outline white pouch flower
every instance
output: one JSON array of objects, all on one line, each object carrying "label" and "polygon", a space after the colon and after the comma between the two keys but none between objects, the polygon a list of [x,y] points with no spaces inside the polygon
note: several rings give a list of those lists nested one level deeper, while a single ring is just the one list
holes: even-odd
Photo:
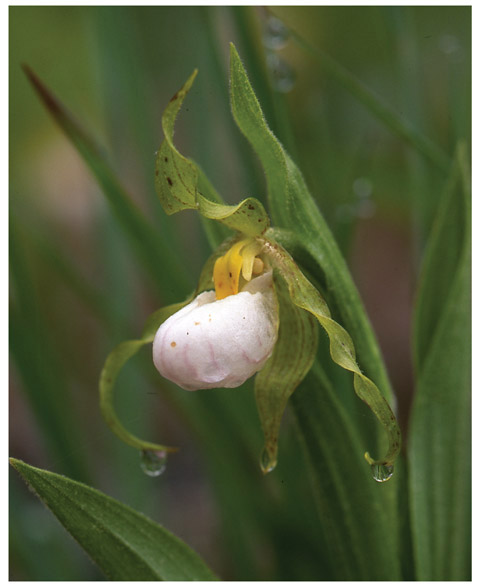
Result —
[{"label": "white pouch flower", "polygon": [[193,390],[224,387],[230,388],[237,387],[262,368],[271,355],[277,339],[279,321],[277,300],[273,289],[272,270],[247,282],[239,293],[217,300],[214,291],[207,291],[200,294],[189,304],[168,318],[158,329],[153,344],[153,361],[160,374],[187,390]]}]

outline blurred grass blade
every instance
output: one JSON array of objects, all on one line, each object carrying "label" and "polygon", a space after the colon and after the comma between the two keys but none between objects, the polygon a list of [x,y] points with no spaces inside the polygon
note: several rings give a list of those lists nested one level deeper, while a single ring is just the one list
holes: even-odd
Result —
[{"label": "blurred grass blade", "polygon": [[437,167],[447,172],[450,165],[450,160],[447,154],[431,140],[420,132],[411,124],[407,122],[396,113],[366,86],[345,68],[322,50],[312,45],[293,29],[287,25],[285,25],[296,44],[314,58],[320,62],[322,68],[360,102],[394,134],[409,144]]},{"label": "blurred grass blade", "polygon": [[331,562],[330,580],[369,581],[392,581],[401,579],[399,565],[397,533],[397,515],[394,507],[398,481],[395,476],[387,483],[378,484],[372,478],[357,447],[360,442],[351,419],[338,398],[335,390],[316,361],[312,369],[298,390],[290,399],[297,426],[297,432],[303,446],[306,463],[315,495],[320,522],[327,537],[328,558]]},{"label": "blurred grass blade", "polygon": [[23,383],[23,389],[27,395],[35,417],[43,432],[50,454],[61,462],[67,472],[83,480],[88,480],[87,466],[79,449],[79,428],[72,414],[71,396],[63,364],[54,346],[49,325],[33,293],[36,289],[27,260],[23,236],[20,231],[18,219],[14,213],[10,217],[9,250],[12,294],[9,331],[10,337],[10,351]]},{"label": "blurred grass blade", "polygon": [[[28,66],[24,66],[24,70],[44,105],[67,136],[80,154],[98,182],[123,230],[127,236],[134,250],[151,276],[159,285],[162,293],[167,301],[174,291],[188,291],[188,280],[184,275],[180,266],[173,261],[174,257],[158,231],[147,222],[133,202],[121,186],[97,145],[85,132],[68,112]],[[163,275],[169,275],[166,281]]]},{"label": "blurred grass blade", "polygon": [[418,580],[462,581],[471,579],[471,320],[471,244],[470,191],[465,149],[463,144],[459,149],[453,172],[438,213],[425,256],[415,320],[415,338],[417,387],[411,415],[409,442],[411,522]]},{"label": "blurred grass blade", "polygon": [[329,292],[333,295],[340,312],[342,323],[354,340],[360,365],[377,384],[389,402],[394,400],[379,348],[370,324],[344,259],[324,219],[310,194],[299,170],[268,127],[261,109],[235,47],[231,45],[230,62],[231,74],[230,92],[233,115],[240,129],[252,145],[262,163],[267,179],[269,204],[273,222],[279,227],[291,230],[302,249],[315,260],[317,267],[316,273],[324,272]]},{"label": "blurred grass blade", "polygon": [[52,512],[70,534],[74,537],[110,580],[151,581],[155,580],[184,581],[198,580],[207,581],[216,580],[215,576],[199,556],[175,536],[148,518],[125,505],[94,489],[60,475],[36,468],[16,459],[10,459],[11,464],[20,474],[28,485]]},{"label": "blurred grass blade", "polygon": [[429,351],[441,322],[441,314],[447,302],[454,281],[453,277],[458,269],[458,264],[466,253],[470,243],[468,234],[470,218],[468,197],[470,197],[464,185],[463,170],[465,159],[464,145],[461,145],[451,170],[429,237],[429,241],[424,254],[424,259],[418,289],[414,325],[414,358],[417,371],[420,372],[426,361]]},{"label": "blurred grass blade", "polygon": [[33,246],[40,257],[71,290],[92,314],[106,325],[112,328],[114,324],[122,323],[125,319],[111,302],[106,292],[101,291],[90,282],[81,272],[77,266],[71,262],[71,259],[63,252],[61,248],[53,244],[43,235],[34,233],[34,229],[30,226],[28,226],[29,237],[32,241]]},{"label": "blurred grass blade", "polygon": [[[100,5],[91,7],[90,14],[98,43],[99,75],[101,76],[104,99],[107,104],[115,104],[115,107],[107,109],[106,116],[112,139],[111,144],[113,150],[119,146],[116,153],[120,161],[124,148],[121,144],[122,136],[128,136],[137,149],[135,155],[144,179],[145,193],[154,221],[160,226],[163,238],[174,240],[174,226],[166,218],[156,195],[153,182],[154,162],[152,155],[157,145],[157,129],[150,111],[149,97],[152,91],[149,78],[149,69],[148,56],[142,43],[147,33],[141,23],[141,10],[132,10],[127,7],[121,7]],[[130,39],[128,43],[123,42],[126,36]],[[149,20],[149,26],[154,27],[153,21]]]}]

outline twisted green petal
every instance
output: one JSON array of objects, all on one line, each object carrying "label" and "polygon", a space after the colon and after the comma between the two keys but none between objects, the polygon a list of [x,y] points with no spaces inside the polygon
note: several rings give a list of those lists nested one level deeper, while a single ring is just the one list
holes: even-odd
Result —
[{"label": "twisted green petal", "polygon": [[395,417],[388,403],[375,384],[362,373],[356,361],[356,356],[353,341],[345,329],[332,319],[327,304],[313,285],[308,281],[287,251],[274,241],[263,239],[264,251],[272,265],[276,268],[287,283],[292,302],[297,306],[311,313],[316,318],[327,333],[330,340],[330,353],[334,362],[354,374],[354,389],[359,398],[369,406],[387,433],[389,445],[387,453],[383,458],[375,460],[366,451],[365,458],[373,468],[373,472],[379,480],[384,480],[392,475],[392,466],[401,448],[401,433]]}]

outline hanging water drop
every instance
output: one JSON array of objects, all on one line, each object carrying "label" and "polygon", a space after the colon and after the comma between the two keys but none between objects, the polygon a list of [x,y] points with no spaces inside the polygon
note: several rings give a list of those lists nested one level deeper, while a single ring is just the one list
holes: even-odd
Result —
[{"label": "hanging water drop", "polygon": [[145,474],[151,477],[156,477],[160,475],[165,471],[166,467],[167,455],[166,451],[156,451],[144,450],[140,452],[140,464],[141,468]]},{"label": "hanging water drop", "polygon": [[274,50],[279,50],[285,47],[289,39],[289,31],[283,22],[279,19],[271,15],[266,21],[264,26],[263,43],[267,48]]},{"label": "hanging water drop", "polygon": [[292,67],[275,53],[270,53],[266,58],[272,81],[273,88],[280,93],[287,93],[291,91],[295,84],[295,73]]},{"label": "hanging water drop", "polygon": [[272,472],[275,468],[277,464],[277,459],[271,456],[265,446],[261,454],[260,465],[263,473],[266,474]]},{"label": "hanging water drop", "polygon": [[375,481],[380,482],[384,482],[389,480],[392,476],[394,472],[394,468],[393,465],[384,465],[372,464],[371,467],[372,475]]}]

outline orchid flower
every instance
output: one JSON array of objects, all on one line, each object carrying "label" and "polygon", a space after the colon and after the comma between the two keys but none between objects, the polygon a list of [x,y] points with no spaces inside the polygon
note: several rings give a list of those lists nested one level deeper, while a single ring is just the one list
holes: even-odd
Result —
[{"label": "orchid flower", "polygon": [[[196,292],[184,302],[158,310],[149,318],[141,339],[121,343],[108,357],[100,381],[102,414],[114,432],[127,443],[143,451],[172,452],[176,448],[146,442],[131,435],[119,422],[112,405],[113,384],[123,364],[144,345],[152,343],[153,362],[161,375],[188,391],[219,387],[234,388],[255,375],[255,396],[265,442],[260,462],[263,472],[272,471],[277,463],[278,439],[281,421],[288,399],[311,369],[316,354],[319,324],[326,331],[330,342],[330,354],[333,361],[352,373],[355,392],[371,409],[386,430],[389,449],[383,458],[376,460],[364,453],[377,481],[387,480],[392,474],[393,463],[401,447],[401,436],[392,410],[374,382],[363,374],[357,363],[353,341],[344,328],[334,320],[322,295],[306,277],[280,240],[281,231],[271,228],[269,218],[261,202],[254,198],[247,198],[234,207],[221,203],[196,164],[179,153],[173,142],[174,123],[181,106],[196,77],[196,70],[170,101],[162,117],[164,140],[156,157],[156,188],[166,214],[173,214],[185,209],[196,209],[205,220],[207,230],[213,235],[212,220],[234,233],[218,246],[202,270]],[[233,106],[259,112],[258,119],[264,124],[257,100],[248,85],[248,100]],[[237,52],[232,45],[232,66],[244,84],[249,84]],[[285,158],[286,164],[292,166],[290,160]]]}]

